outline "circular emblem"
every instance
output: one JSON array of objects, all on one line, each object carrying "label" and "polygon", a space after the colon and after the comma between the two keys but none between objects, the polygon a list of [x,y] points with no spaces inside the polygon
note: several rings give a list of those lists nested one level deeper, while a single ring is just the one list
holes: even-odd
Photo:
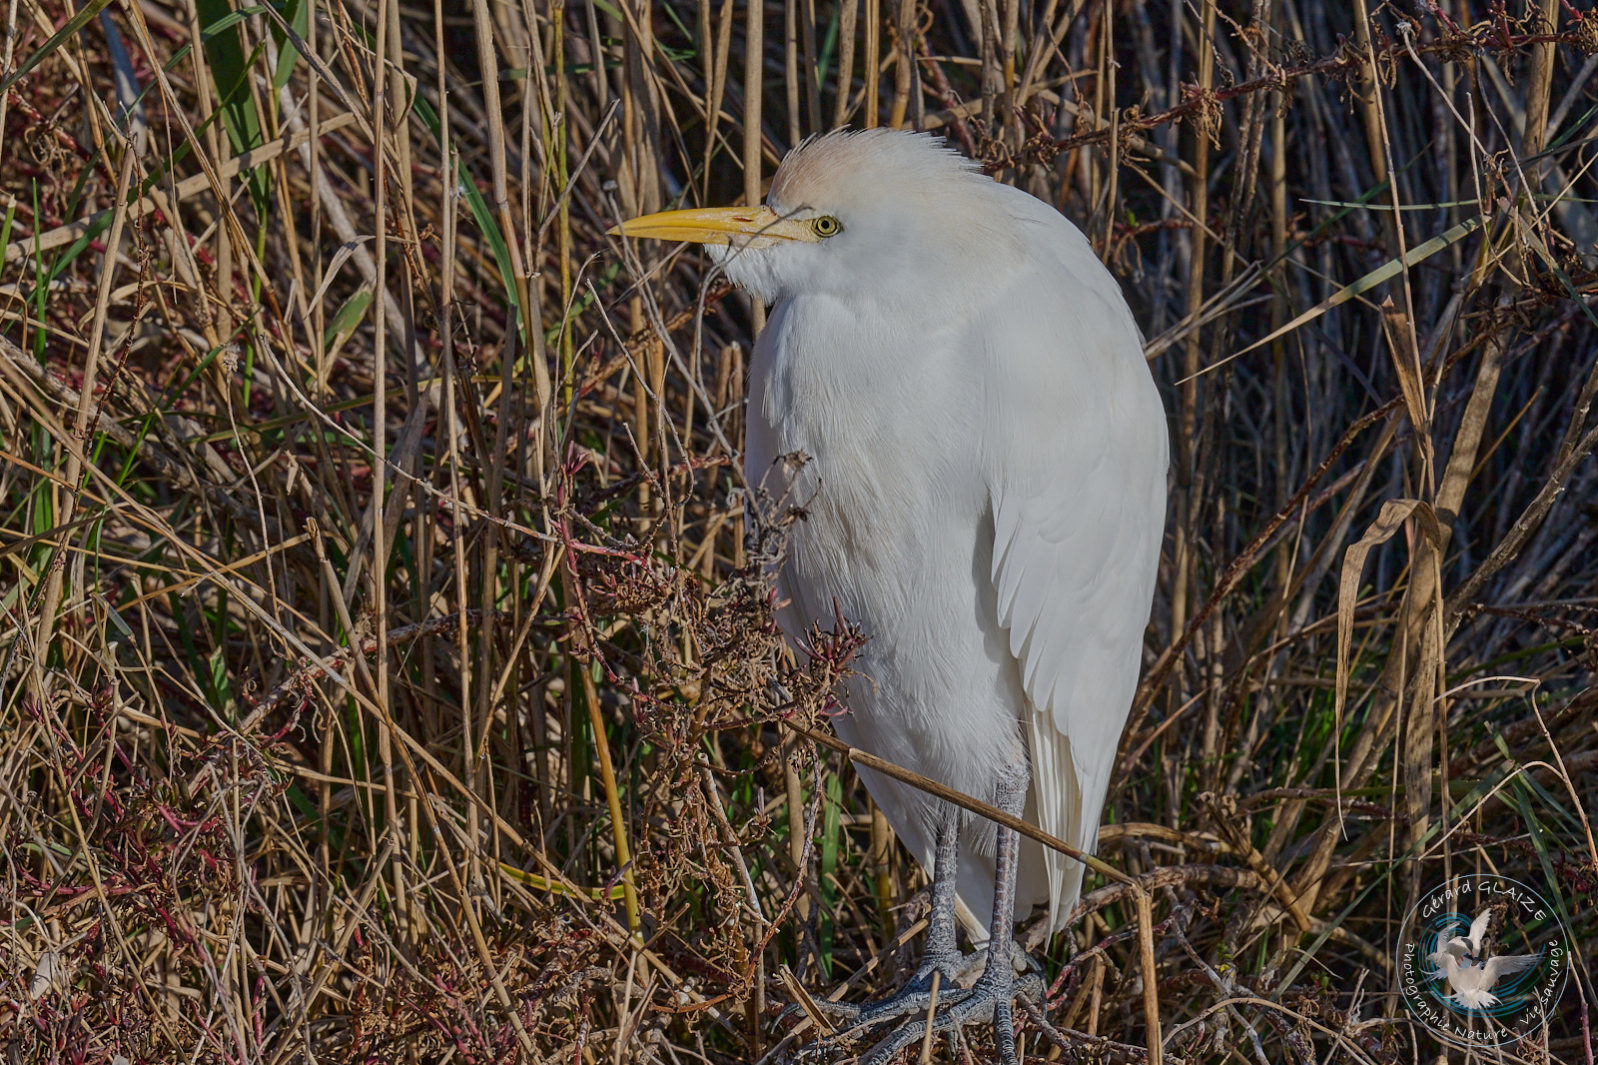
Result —
[{"label": "circular emblem", "polygon": [[1445,1042],[1466,1046],[1499,1046],[1517,1041],[1544,1028],[1565,987],[1570,967],[1571,940],[1556,910],[1535,891],[1520,882],[1492,874],[1473,874],[1454,879],[1424,894],[1407,917],[1401,933],[1398,960],[1401,997],[1411,1014]]}]

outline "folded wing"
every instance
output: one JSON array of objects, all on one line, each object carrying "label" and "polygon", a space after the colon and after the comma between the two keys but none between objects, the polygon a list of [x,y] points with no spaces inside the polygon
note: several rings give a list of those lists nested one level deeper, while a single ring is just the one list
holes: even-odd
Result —
[{"label": "folded wing", "polygon": [[[1076,256],[1062,256],[1056,267],[1025,278],[979,327],[987,342],[985,382],[990,409],[985,450],[994,536],[992,572],[997,608],[1028,704],[1022,718],[1031,756],[1034,813],[1038,827],[1084,850],[1092,849],[1116,748],[1136,687],[1163,531],[1168,451],[1165,417],[1130,314],[1109,275],[1070,274]],[[1061,928],[1079,892],[1082,866],[1058,853],[1033,847],[1023,850],[1023,861],[1043,862],[1047,879],[1052,931]],[[1067,225],[1069,234],[1085,248],[1083,237]]]}]

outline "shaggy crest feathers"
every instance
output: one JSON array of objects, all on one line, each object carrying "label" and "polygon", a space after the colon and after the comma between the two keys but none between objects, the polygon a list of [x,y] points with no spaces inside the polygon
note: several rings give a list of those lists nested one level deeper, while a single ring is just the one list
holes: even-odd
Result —
[{"label": "shaggy crest feathers", "polygon": [[[1022,214],[1044,206],[983,174],[978,164],[948,148],[940,138],[926,134],[877,129],[860,131],[838,130],[806,141],[786,155],[775,176],[766,203],[781,217],[800,220],[825,215],[835,216],[843,226],[836,240],[786,243],[783,247],[708,247],[712,259],[724,266],[730,281],[769,304],[799,292],[855,300],[867,296],[903,307],[914,318],[946,313],[951,307],[981,300],[984,290],[1021,261],[1025,253]],[[964,269],[925,270],[926,263],[959,263]]]},{"label": "shaggy crest feathers", "polygon": [[992,186],[992,180],[983,174],[978,163],[961,155],[932,134],[883,129],[853,130],[844,129],[808,139],[785,157],[772,181],[767,203],[783,214],[808,208],[833,210],[876,199],[923,199]]}]

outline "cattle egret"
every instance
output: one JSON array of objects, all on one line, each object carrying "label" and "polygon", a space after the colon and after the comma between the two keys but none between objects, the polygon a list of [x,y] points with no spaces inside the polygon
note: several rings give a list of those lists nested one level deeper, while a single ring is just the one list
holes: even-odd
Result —
[{"label": "cattle egret", "polygon": [[[709,245],[731,281],[774,308],[751,358],[745,458],[748,482],[802,507],[777,576],[781,625],[795,645],[842,614],[866,636],[834,726],[844,741],[1000,808],[1086,851],[1093,847],[1116,748],[1135,689],[1162,537],[1169,449],[1165,417],[1128,304],[1081,232],[1046,203],[985,177],[977,166],[925,133],[836,131],[798,147],[780,164],[764,206],[662,212],[624,222],[617,233]],[[1002,1061],[1014,1065],[1013,1001],[1037,1001],[1036,965],[1018,981],[1013,923],[1046,904],[1049,933],[1062,929],[1080,891],[1081,865],[905,784],[862,767],[861,778],[901,839],[933,877],[925,962],[897,996],[845,1012],[850,1032],[891,1030],[861,1061],[877,1063],[924,1035],[934,973],[940,976],[934,1031],[991,1020]],[[956,917],[991,960],[970,989],[953,983],[978,956],[959,953]]]}]

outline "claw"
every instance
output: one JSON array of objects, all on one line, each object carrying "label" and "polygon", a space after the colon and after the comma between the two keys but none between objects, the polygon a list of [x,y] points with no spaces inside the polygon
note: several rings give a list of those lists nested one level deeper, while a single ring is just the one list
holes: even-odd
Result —
[{"label": "claw", "polygon": [[880,1030],[894,1021],[901,1021],[859,1059],[858,1065],[884,1065],[899,1051],[926,1038],[929,1012],[932,1032],[960,1034],[966,1025],[991,1023],[995,1031],[995,1044],[1001,1065],[1020,1065],[1014,1034],[1015,1002],[1028,1009],[1040,1008],[1046,999],[1041,967],[1028,956],[1026,971],[1017,975],[1009,964],[985,972],[973,987],[944,986],[941,982],[934,1008],[929,973],[921,973],[890,998],[858,1006],[839,1003],[816,1003],[830,1016],[840,1017],[849,1027],[809,1044],[801,1053],[811,1053],[848,1042],[867,1031]]},{"label": "claw", "polygon": [[[933,1033],[960,1033],[966,1025],[990,1023],[994,1026],[995,1045],[1001,1065],[1020,1065],[1014,1034],[1014,1003],[1019,1000],[1025,1007],[1042,1002],[1045,989],[1041,976],[1029,965],[1029,971],[1012,979],[996,974],[990,979],[987,973],[971,990],[956,989],[947,1001],[941,995],[931,1025]],[[871,1048],[859,1061],[858,1065],[885,1065],[898,1051],[926,1038],[928,1020],[921,1017],[900,1026]]]},{"label": "claw", "polygon": [[[841,1039],[853,1037],[872,1029],[877,1029],[894,1020],[925,1015],[934,1005],[930,989],[909,995],[898,995],[891,1001],[873,1005],[863,1010],[847,1030],[840,1031],[835,1038]],[[940,1007],[962,1001],[973,992],[967,989],[951,988],[946,991],[940,988],[936,1005]]]},{"label": "claw", "polygon": [[[1024,972],[1016,974],[1012,953],[1020,948],[1008,934],[1013,925],[1019,839],[1015,831],[1001,826],[996,835],[994,908],[991,926],[998,946],[990,945],[981,977],[967,990],[954,982],[976,955],[962,956],[956,948],[956,899],[954,886],[957,857],[958,816],[948,815],[939,824],[934,866],[927,950],[921,968],[902,990],[884,1000],[859,1006],[818,1002],[810,1012],[815,1018],[836,1017],[848,1026],[846,1030],[818,1038],[799,1052],[803,1055],[834,1047],[866,1032],[881,1033],[894,1022],[891,1030],[859,1060],[859,1065],[885,1065],[898,1051],[933,1034],[946,1032],[958,1043],[965,1024],[990,1022],[995,1028],[995,1044],[1001,1065],[1020,1065],[1014,1030],[1014,1005],[1019,1000],[1028,1011],[1041,1010],[1047,999],[1041,967],[1023,952]],[[1013,816],[1020,816],[1024,808],[1026,779],[1025,767],[1001,778],[995,789],[995,805]],[[934,996],[934,976],[941,992]]]},{"label": "claw", "polygon": [[[956,984],[958,979],[970,970],[980,954],[963,955],[956,952],[948,955],[939,954],[927,957],[914,975],[895,993],[885,998],[860,1004],[840,1002],[817,998],[811,1000],[817,1012],[847,1025],[847,1033],[853,1033],[902,1017],[927,1011],[933,974],[940,974],[939,1002],[953,1001],[967,992]],[[808,1011],[797,1003],[786,1008],[781,1017],[785,1020],[802,1015]]]}]

